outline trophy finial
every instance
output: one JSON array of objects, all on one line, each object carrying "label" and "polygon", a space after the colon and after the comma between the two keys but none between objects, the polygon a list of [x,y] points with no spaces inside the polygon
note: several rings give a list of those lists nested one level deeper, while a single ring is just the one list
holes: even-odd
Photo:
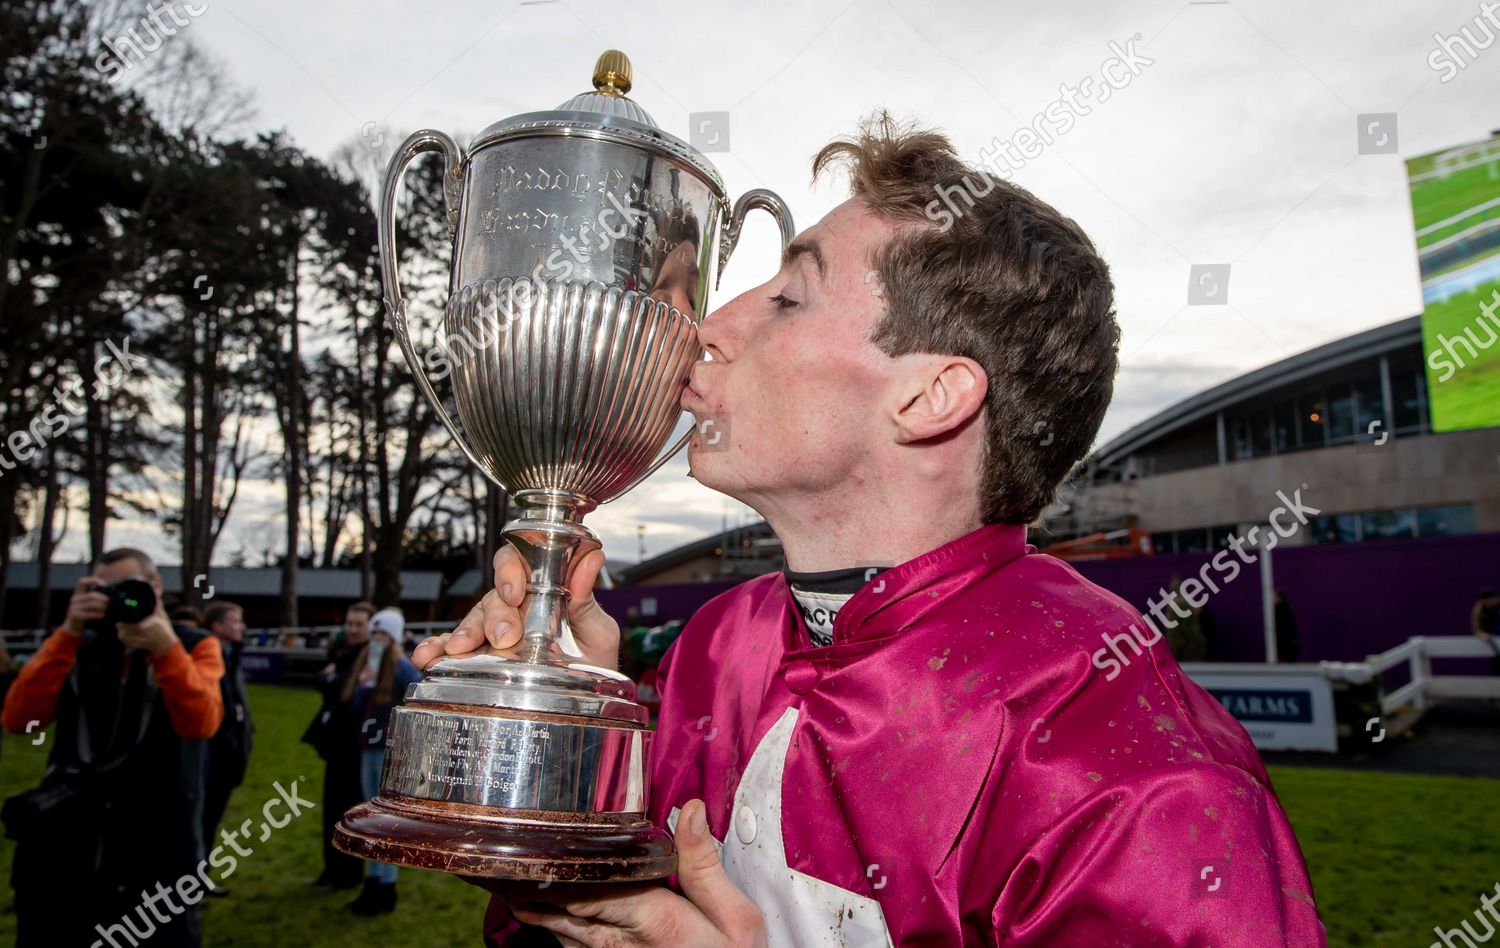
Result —
[{"label": "trophy finial", "polygon": [[621,50],[609,49],[600,56],[595,65],[593,77],[593,86],[598,93],[622,97],[630,91],[632,84],[632,68],[629,58]]}]

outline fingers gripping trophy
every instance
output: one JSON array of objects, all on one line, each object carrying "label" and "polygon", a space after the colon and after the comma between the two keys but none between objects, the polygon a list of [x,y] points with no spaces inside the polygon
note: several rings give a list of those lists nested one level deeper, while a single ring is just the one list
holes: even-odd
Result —
[{"label": "fingers gripping trophy", "polygon": [[[751,208],[767,209],[779,223],[784,247],[795,234],[788,206],[770,191],[747,191],[730,208],[720,175],[700,152],[661,129],[632,99],[629,59],[611,49],[597,62],[592,90],[552,110],[518,115],[485,128],[464,151],[444,132],[421,130],[401,144],[388,170],[380,212],[379,245],[389,317],[416,382],[470,460],[512,497],[518,514],[503,531],[532,568],[522,613],[525,635],[516,648],[438,660],[393,712],[380,794],[345,814],[334,835],[337,847],[361,858],[490,878],[571,881],[623,881],[665,877],[676,868],[672,838],[645,818],[651,732],[631,681],[611,670],[583,664],[565,624],[569,566],[601,545],[581,520],[589,511],[629,491],[685,444],[691,431],[668,446],[681,415],[679,399],[691,365],[703,357],[696,324],[707,309],[710,273],[721,273]],[[398,269],[394,215],[402,177],[412,160],[430,150],[442,153],[452,256],[450,295],[443,318],[459,424],[448,416],[413,346]]]}]

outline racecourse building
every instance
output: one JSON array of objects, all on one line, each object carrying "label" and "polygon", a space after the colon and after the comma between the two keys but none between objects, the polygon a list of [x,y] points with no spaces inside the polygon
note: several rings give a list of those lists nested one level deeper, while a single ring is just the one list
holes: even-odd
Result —
[{"label": "racecourse building", "polygon": [[1279,503],[1275,493],[1301,490],[1304,501],[1321,512],[1291,543],[1347,543],[1392,538],[1420,538],[1500,531],[1500,427],[1435,433],[1430,420],[1420,317],[1413,317],[1346,337],[1229,380],[1159,412],[1097,448],[1085,468],[1047,512],[1035,540],[1040,545],[1090,535],[1144,531],[1158,554],[1211,551],[1247,524],[1261,523]]}]

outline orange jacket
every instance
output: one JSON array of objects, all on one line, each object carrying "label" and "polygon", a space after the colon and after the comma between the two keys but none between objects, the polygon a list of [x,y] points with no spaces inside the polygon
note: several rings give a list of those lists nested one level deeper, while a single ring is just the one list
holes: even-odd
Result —
[{"label": "orange jacket", "polygon": [[[210,634],[197,643],[190,655],[179,640],[161,656],[148,656],[175,732],[182,740],[206,740],[214,736],[223,719],[223,707],[219,684],[224,671],[221,644]],[[58,628],[23,667],[7,694],[0,723],[13,734],[25,733],[28,727],[46,727],[55,716],[59,694],[76,661],[81,638]]]}]

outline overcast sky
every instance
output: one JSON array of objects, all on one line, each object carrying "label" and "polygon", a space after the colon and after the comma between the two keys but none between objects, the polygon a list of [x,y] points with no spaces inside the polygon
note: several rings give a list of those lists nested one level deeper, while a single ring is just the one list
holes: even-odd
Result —
[{"label": "overcast sky", "polygon": [[[809,185],[809,157],[877,106],[945,130],[970,161],[997,139],[1010,140],[1070,87],[1081,89],[1073,125],[1011,176],[1084,226],[1113,270],[1122,336],[1122,370],[1100,440],[1205,387],[1322,343],[1421,311],[1404,157],[1483,137],[1500,124],[1500,53],[1491,48],[1445,83],[1428,62],[1437,34],[1452,35],[1481,15],[1477,0],[1384,3],[1290,0],[950,3],[874,0],[607,3],[594,0],[391,2],[384,0],[216,0],[183,32],[220,59],[234,81],[254,91],[258,112],[250,128],[283,129],[315,155],[360,138],[388,151],[407,131],[429,125],[464,137],[517,112],[548,109],[588,87],[592,63],[606,47],[623,48],[636,66],[633,96],[667,131],[687,139],[690,112],[727,112],[729,151],[710,153],[732,193],[768,186],[788,200],[803,228],[843,200],[843,182]],[[679,457],[637,490],[588,518],[615,560],[635,560],[640,523],[651,555],[748,516],[743,507],[693,483]],[[715,301],[722,302],[767,278],[779,250],[770,217],[755,214]],[[217,559],[244,545],[259,552],[280,522],[274,484],[244,492]],[[1186,306],[1190,266],[1230,264],[1226,305]],[[1399,154],[1359,155],[1359,115],[1396,112]],[[1135,51],[1135,73],[1112,72],[1120,84],[1103,100],[1101,75],[1114,45]],[[111,543],[142,542],[176,563],[176,551],[129,524],[113,524]]]}]

